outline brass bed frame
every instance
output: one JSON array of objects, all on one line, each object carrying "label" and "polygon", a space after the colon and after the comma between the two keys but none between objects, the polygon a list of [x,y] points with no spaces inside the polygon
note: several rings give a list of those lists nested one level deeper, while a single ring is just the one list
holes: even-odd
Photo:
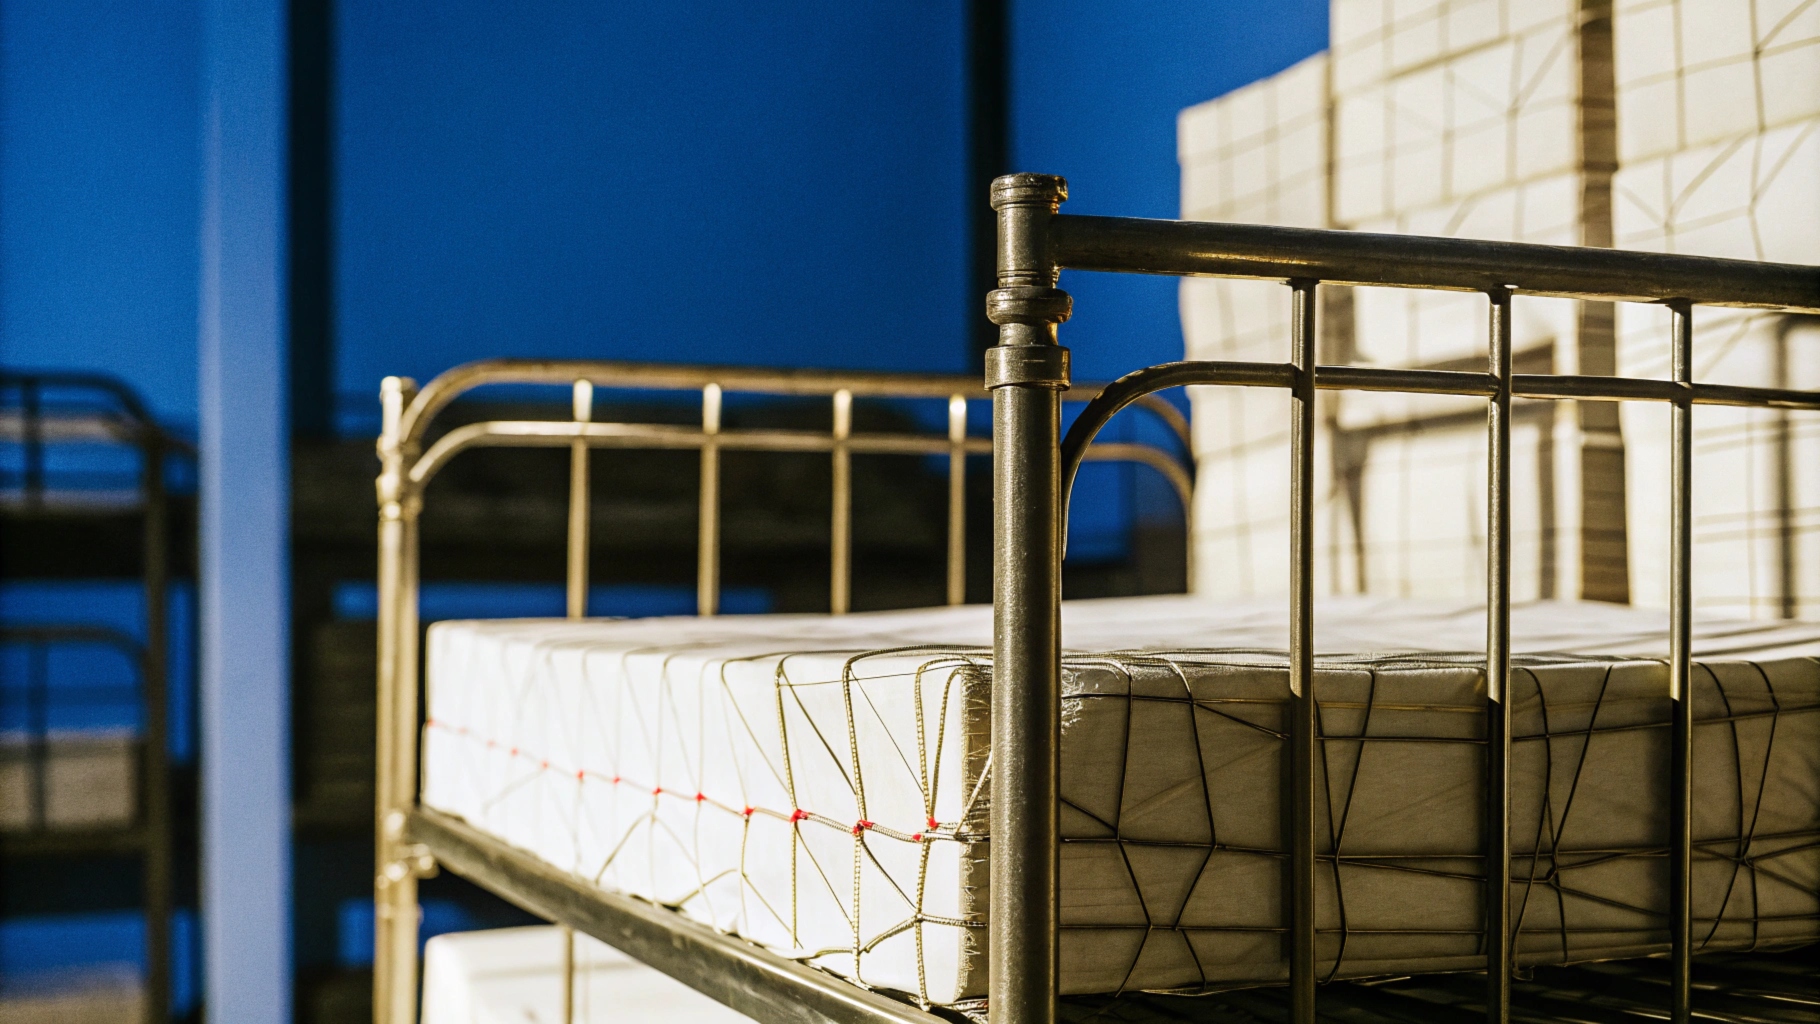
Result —
[{"label": "brass bed frame", "polygon": [[[1506,894],[1510,886],[1509,719],[1503,697],[1510,672],[1510,400],[1656,401],[1672,405],[1670,700],[1671,744],[1667,1010],[1676,1023],[1692,1019],[1690,706],[1692,406],[1705,404],[1820,411],[1820,392],[1696,383],[1692,378],[1692,306],[1703,304],[1820,314],[1820,268],[1596,249],[1243,225],[1060,215],[1067,184],[1057,177],[1019,173],[996,180],[990,197],[998,216],[998,287],[986,300],[1001,343],[987,352],[985,382],[957,377],[746,370],[582,362],[486,362],[452,370],[419,392],[400,377],[385,381],[380,481],[380,611],[375,1006],[380,1024],[411,1024],[417,1011],[417,879],[443,865],[545,918],[594,936],[767,1024],[935,1024],[939,1016],[717,932],[664,908],[601,890],[417,803],[419,706],[416,523],[426,482],[456,452],[479,445],[569,446],[572,456],[568,586],[570,615],[580,616],[587,577],[587,450],[591,447],[696,448],[702,453],[698,610],[715,612],[719,452],[733,448],[832,453],[834,472],[831,609],[846,611],[851,557],[847,459],[855,452],[950,455],[949,602],[960,602],[964,455],[989,450],[993,460],[994,633],[991,742],[989,1012],[998,1024],[1056,1024],[1058,1019],[1060,640],[1061,561],[1067,494],[1084,459],[1139,460],[1163,472],[1191,508],[1192,475],[1158,447],[1093,444],[1095,435],[1118,410],[1143,403],[1186,435],[1179,414],[1154,396],[1182,384],[1281,388],[1291,392],[1291,688],[1288,857],[1289,1018],[1298,1024],[1316,1020],[1315,807],[1316,708],[1313,698],[1313,443],[1317,389],[1379,391],[1484,397],[1488,401],[1486,973],[1485,1018],[1509,1022],[1513,948]],[[1056,287],[1060,269],[1275,280],[1289,287],[1291,362],[1175,362],[1142,369],[1104,387],[1073,384],[1056,328],[1071,315],[1071,297]],[[1488,296],[1486,372],[1315,365],[1317,284],[1465,291]],[[1665,304],[1672,312],[1672,380],[1511,373],[1511,309],[1515,294]],[[422,451],[431,419],[462,391],[501,381],[572,385],[572,421],[480,423],[454,429]],[[721,430],[721,389],[833,397],[832,432]],[[701,427],[589,422],[593,385],[701,390]],[[854,396],[950,398],[949,436],[853,434],[850,414]],[[991,394],[992,439],[966,437],[964,401]],[[1063,437],[1060,410],[1064,396],[1091,399]]]}]

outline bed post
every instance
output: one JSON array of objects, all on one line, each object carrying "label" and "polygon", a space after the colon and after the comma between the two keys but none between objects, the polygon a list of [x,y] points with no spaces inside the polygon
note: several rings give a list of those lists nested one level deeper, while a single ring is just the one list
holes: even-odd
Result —
[{"label": "bed post", "polygon": [[378,445],[383,468],[377,482],[379,512],[376,831],[374,1005],[375,1024],[414,1024],[417,1007],[418,878],[435,868],[427,853],[407,843],[404,833],[406,818],[415,805],[417,773],[418,555],[417,516],[421,501],[407,477],[417,452],[404,434],[403,417],[417,391],[409,378],[387,377],[382,384],[382,432]]},{"label": "bed post", "polygon": [[1017,174],[995,180],[990,197],[998,216],[998,288],[987,297],[988,316],[1000,328],[999,345],[986,351],[985,385],[994,398],[994,669],[991,724],[992,796],[990,812],[989,1008],[994,1024],[1054,1024],[1057,1018],[1059,852],[1060,572],[1059,499],[1060,395],[1069,385],[1068,351],[1057,344],[1056,327],[1071,314],[1071,297],[1056,288],[1057,267],[1049,252],[1049,224],[1067,193],[1065,180],[1049,175]]}]

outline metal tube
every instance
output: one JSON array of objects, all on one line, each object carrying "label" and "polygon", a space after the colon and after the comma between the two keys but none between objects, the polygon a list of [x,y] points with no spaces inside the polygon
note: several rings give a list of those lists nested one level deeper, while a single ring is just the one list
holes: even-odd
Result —
[{"label": "metal tube", "polygon": [[168,655],[167,651],[168,545],[167,504],[164,486],[162,433],[148,419],[139,425],[142,454],[143,540],[143,573],[145,620],[142,679],[146,718],[143,744],[144,783],[146,988],[145,1019],[153,1024],[168,1019],[171,1000],[171,919],[174,901],[173,850],[168,763]]},{"label": "metal tube", "polygon": [[563,987],[561,1003],[561,1019],[564,1024],[573,1024],[575,1017],[575,933],[571,926],[565,924],[558,927],[562,945],[561,952],[561,983]]},{"label": "metal tube", "polygon": [[375,922],[375,1024],[414,1024],[417,1007],[417,877],[405,855],[404,828],[416,796],[417,495],[407,484],[408,463],[413,453],[403,445],[399,426],[415,385],[406,378],[387,377],[382,385],[381,474],[377,483],[380,511],[378,585],[379,589],[377,731]]},{"label": "metal tube", "polygon": [[[591,493],[589,469],[589,447],[583,439],[571,442],[571,458],[566,585],[566,617],[578,620],[586,617],[589,569]],[[564,924],[559,930],[562,947],[562,961],[560,974],[562,1018],[563,1024],[573,1024],[575,979],[574,964],[575,941],[573,929]],[[592,419],[593,384],[580,379],[573,384],[572,413],[575,423],[586,423]]]},{"label": "metal tube", "polygon": [[[569,618],[583,618],[586,614],[589,568],[588,562],[591,500],[589,466],[589,447],[584,440],[571,441],[570,491],[569,496],[566,585],[566,613]],[[573,384],[573,418],[576,423],[587,423],[592,417],[593,384],[582,379]]]},{"label": "metal tube", "polygon": [[[1693,427],[1690,395],[1676,402],[1672,410],[1671,475],[1670,628],[1669,682],[1671,703],[1671,747],[1669,889],[1671,1020],[1676,1024],[1691,1022],[1691,916],[1693,696],[1691,692],[1691,639],[1692,585],[1691,568]],[[1688,302],[1672,302],[1672,374],[1674,382],[1686,389],[1692,379],[1693,315]]]},{"label": "metal tube", "polygon": [[948,522],[946,574],[946,600],[950,606],[965,603],[966,533],[965,497],[967,441],[967,400],[956,394],[949,399],[948,414],[949,460]]},{"label": "metal tube", "polygon": [[1058,266],[1083,270],[1254,278],[1271,280],[1316,279],[1335,284],[1484,292],[1505,286],[1526,294],[1620,301],[1656,302],[1678,299],[1696,303],[1820,313],[1820,275],[1814,267],[1607,249],[1242,224],[1057,215],[1049,225],[1048,243]]},{"label": "metal tube", "polygon": [[1315,775],[1317,709],[1313,687],[1314,489],[1315,371],[1317,328],[1315,321],[1316,282],[1301,279],[1292,283],[1291,338],[1292,358],[1297,374],[1293,389],[1294,411],[1291,423],[1290,572],[1292,594],[1289,639],[1291,688],[1289,836],[1291,851],[1289,869],[1291,1021],[1295,1024],[1313,1024],[1315,1019],[1316,949],[1315,888],[1316,884],[1314,779]]},{"label": "metal tube", "polygon": [[1041,175],[1011,175],[994,181],[991,201],[999,216],[998,289],[988,296],[988,315],[1000,326],[999,345],[987,352],[986,384],[994,398],[994,641],[991,722],[990,892],[988,1006],[999,1024],[1055,1024],[1058,1018],[1059,920],[1060,544],[1059,475],[1060,393],[1067,383],[1066,352],[1056,344],[1055,326],[1067,317],[1068,297],[1056,288],[1056,270],[1046,251],[1046,225],[1066,195],[1065,181]]},{"label": "metal tube", "polygon": [[702,432],[704,436],[701,446],[698,528],[698,567],[697,592],[698,614],[702,616],[715,616],[718,608],[720,559],[720,504],[719,485],[720,451],[717,439],[721,431],[722,393],[719,384],[709,383],[702,388]]},{"label": "metal tube", "polygon": [[1510,982],[1513,954],[1509,923],[1511,864],[1509,763],[1511,750],[1509,703],[1510,655],[1510,585],[1511,397],[1509,385],[1512,356],[1511,331],[1511,294],[1506,288],[1490,291],[1489,344],[1489,373],[1500,383],[1488,409],[1486,735],[1487,742],[1485,843],[1486,871],[1484,902],[1487,968],[1486,1015],[1490,1024],[1507,1024],[1509,1018]]},{"label": "metal tube", "polygon": [[838,616],[848,612],[850,604],[851,572],[851,461],[847,443],[851,433],[852,391],[841,389],[833,394],[831,553],[830,612]]}]

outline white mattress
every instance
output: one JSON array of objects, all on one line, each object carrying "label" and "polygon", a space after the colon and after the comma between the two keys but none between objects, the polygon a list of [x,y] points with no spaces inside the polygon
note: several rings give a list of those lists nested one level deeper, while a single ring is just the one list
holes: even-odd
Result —
[{"label": "white mattress", "polygon": [[[430,629],[423,800],[557,866],[866,983],[944,1005],[984,995],[990,608],[968,607],[861,615],[440,623]],[[1287,601],[1239,605],[1163,596],[1064,605],[1063,991],[1234,987],[1284,978],[1280,807]],[[1325,763],[1317,801],[1330,809],[1319,895],[1322,969],[1337,978],[1480,968],[1483,656],[1483,627],[1481,608],[1345,598],[1316,606]],[[1639,955],[1664,948],[1667,739],[1665,620],[1657,613],[1598,604],[1542,603],[1514,608],[1513,810],[1520,959],[1537,964]],[[1697,630],[1696,715],[1696,940],[1708,949],[1810,941],[1820,926],[1820,625],[1704,622]]]},{"label": "white mattress", "polygon": [[[563,1021],[563,937],[559,929],[548,926],[511,928],[439,935],[427,941],[424,958],[423,1024],[519,1024]],[[573,1006],[575,1024],[748,1024],[751,1019],[587,936],[577,934],[574,939],[575,984]]]}]

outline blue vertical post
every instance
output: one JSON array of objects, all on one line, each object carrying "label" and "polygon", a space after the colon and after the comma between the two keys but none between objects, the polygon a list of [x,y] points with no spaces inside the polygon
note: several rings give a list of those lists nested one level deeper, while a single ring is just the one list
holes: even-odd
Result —
[{"label": "blue vertical post", "polygon": [[291,1015],[288,560],[288,431],[286,370],[286,8],[282,0],[206,0],[203,9],[203,170],[199,368],[201,506],[200,539],[202,714],[202,893],[206,1013],[210,1020],[238,1024],[287,1024]]}]

